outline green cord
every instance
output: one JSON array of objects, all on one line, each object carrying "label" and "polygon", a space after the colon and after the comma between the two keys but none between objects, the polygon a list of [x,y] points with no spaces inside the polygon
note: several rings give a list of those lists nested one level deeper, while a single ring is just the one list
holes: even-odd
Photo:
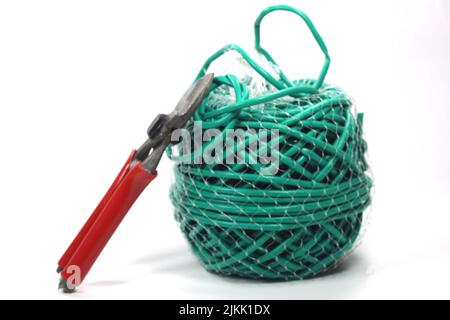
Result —
[{"label": "green cord", "polygon": [[[263,94],[255,95],[252,78],[240,79],[231,74],[216,77],[209,94],[194,115],[194,121],[201,122],[204,129],[213,128],[219,129],[220,135],[203,144],[199,152],[216,147],[224,136],[226,129],[276,129],[279,133],[278,138],[261,145],[269,150],[274,142],[278,143],[278,172],[272,176],[259,173],[264,164],[208,164],[178,163],[175,167],[175,182],[171,188],[170,197],[175,209],[175,216],[193,249],[207,270],[224,274],[255,278],[278,279],[298,279],[310,277],[334,266],[354,245],[361,228],[364,211],[370,203],[371,178],[366,174],[368,168],[365,158],[366,144],[362,137],[362,113],[354,117],[352,101],[343,91],[324,82],[330,61],[325,44],[310,20],[303,12],[288,6],[273,6],[264,10],[255,21],[255,47],[272,65],[277,66],[276,62],[260,44],[260,23],[268,13],[279,10],[293,12],[304,20],[325,55],[325,63],[317,80],[289,80],[283,72],[273,75],[258,64],[242,49],[235,45],[228,45],[214,54],[206,61],[197,78],[204,75],[212,62],[230,50],[238,52],[244,59],[264,80],[266,89]],[[237,150],[247,150],[253,141],[249,138],[236,142],[233,149],[227,149],[221,157],[225,159]],[[193,132],[192,122],[186,127]],[[193,153],[191,160],[199,154]]]}]

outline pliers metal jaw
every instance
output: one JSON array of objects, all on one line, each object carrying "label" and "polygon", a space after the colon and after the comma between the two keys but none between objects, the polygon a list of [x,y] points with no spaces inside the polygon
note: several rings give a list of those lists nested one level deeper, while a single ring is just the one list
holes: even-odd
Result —
[{"label": "pliers metal jaw", "polygon": [[140,194],[157,175],[157,167],[166,148],[171,142],[171,135],[174,130],[182,128],[191,117],[197,108],[208,93],[214,78],[214,74],[207,74],[195,82],[183,96],[175,108],[171,113],[158,115],[147,130],[148,138],[137,150],[133,150],[114,181],[98,205],[89,218],[58,262],[58,272],[61,276],[58,287],[67,293],[73,292],[81,283],[123,219]]},{"label": "pliers metal jaw", "polygon": [[153,121],[147,130],[148,138],[140,148],[136,151],[135,159],[142,162],[143,167],[150,172],[156,172],[156,168],[167,145],[171,143],[170,139],[173,131],[177,129],[182,128],[191,117],[207,93],[209,88],[212,83],[214,78],[214,74],[208,74],[195,82],[191,88],[184,94],[173,111],[169,114],[159,114]]}]

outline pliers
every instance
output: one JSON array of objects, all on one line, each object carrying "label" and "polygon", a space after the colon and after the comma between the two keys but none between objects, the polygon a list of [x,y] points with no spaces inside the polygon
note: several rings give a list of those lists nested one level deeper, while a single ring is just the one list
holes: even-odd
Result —
[{"label": "pliers", "polygon": [[113,234],[131,207],[142,192],[157,175],[157,167],[166,148],[171,142],[171,135],[174,130],[184,127],[202,101],[208,93],[214,78],[214,74],[207,74],[195,82],[182,97],[173,111],[168,114],[159,114],[153,121],[147,130],[148,138],[137,150],[133,150],[109,189],[59,261],[57,271],[60,275],[59,288],[67,293],[72,292],[80,285]]}]

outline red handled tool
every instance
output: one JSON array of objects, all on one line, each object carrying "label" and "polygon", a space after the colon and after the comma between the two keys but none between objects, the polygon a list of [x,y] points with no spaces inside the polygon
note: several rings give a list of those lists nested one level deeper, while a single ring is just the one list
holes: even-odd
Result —
[{"label": "red handled tool", "polygon": [[171,142],[171,135],[174,130],[182,128],[191,117],[206,95],[214,78],[213,74],[207,74],[194,83],[181,99],[174,110],[169,114],[161,114],[156,117],[148,129],[148,138],[138,150],[133,150],[127,161],[98,205],[59,261],[58,270],[61,276],[59,288],[66,292],[72,292],[83,280],[115,231],[135,201],[146,187],[157,175],[156,169],[166,148]]}]

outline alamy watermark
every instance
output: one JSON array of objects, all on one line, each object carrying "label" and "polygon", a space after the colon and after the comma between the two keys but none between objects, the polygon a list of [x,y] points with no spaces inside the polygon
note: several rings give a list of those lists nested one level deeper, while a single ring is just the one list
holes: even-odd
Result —
[{"label": "alamy watermark", "polygon": [[228,165],[239,164],[249,165],[259,173],[265,175],[275,175],[279,169],[279,130],[275,129],[259,129],[247,128],[245,129],[237,128],[221,130],[214,128],[203,129],[202,122],[195,121],[192,128],[190,130],[183,128],[177,129],[172,132],[171,139],[171,143],[178,146],[178,154],[172,154],[172,159],[180,163],[187,164],[224,164]]}]

